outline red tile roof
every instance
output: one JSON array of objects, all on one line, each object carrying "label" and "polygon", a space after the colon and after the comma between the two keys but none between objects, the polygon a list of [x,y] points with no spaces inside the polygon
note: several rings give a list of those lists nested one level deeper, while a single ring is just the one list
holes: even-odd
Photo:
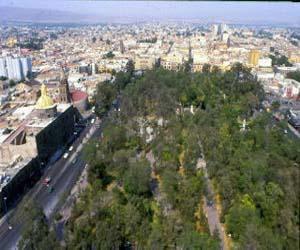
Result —
[{"label": "red tile roof", "polygon": [[87,98],[88,97],[87,93],[84,92],[79,90],[74,90],[76,91],[71,92],[71,98],[73,102],[76,102]]}]

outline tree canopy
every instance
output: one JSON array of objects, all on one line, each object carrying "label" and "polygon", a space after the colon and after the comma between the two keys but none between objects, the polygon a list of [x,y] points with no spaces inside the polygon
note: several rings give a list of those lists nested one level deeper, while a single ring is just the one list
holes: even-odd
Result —
[{"label": "tree canopy", "polygon": [[[102,107],[107,111],[117,93],[121,93],[121,110],[109,117],[101,140],[93,141],[85,148],[86,158],[89,165],[89,186],[73,209],[69,227],[68,248],[101,249],[133,248],[148,249],[220,249],[218,237],[210,234],[201,204],[205,193],[205,179],[201,170],[196,168],[198,158],[204,154],[209,175],[220,198],[221,220],[225,223],[226,233],[231,234],[234,248],[239,249],[297,249],[299,245],[299,180],[300,146],[299,141],[284,134],[287,124],[274,122],[272,114],[265,111],[259,111],[264,97],[263,88],[252,75],[249,69],[240,64],[236,64],[228,71],[222,72],[217,69],[194,73],[187,71],[171,72],[160,68],[146,72],[140,77],[118,74],[114,83],[106,83],[99,86],[96,98],[100,116]],[[150,130],[154,139],[147,141],[147,134]],[[241,123],[244,119],[247,125],[244,129]],[[149,157],[155,159],[151,164]]]}]

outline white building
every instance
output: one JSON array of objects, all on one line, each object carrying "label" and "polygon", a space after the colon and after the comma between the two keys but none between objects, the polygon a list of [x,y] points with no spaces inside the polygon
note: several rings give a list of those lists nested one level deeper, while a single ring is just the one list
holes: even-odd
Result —
[{"label": "white building", "polygon": [[212,27],[212,33],[215,38],[218,34],[218,25],[216,24],[215,23]]},{"label": "white building", "polygon": [[281,84],[283,85],[282,92],[283,97],[290,98],[298,98],[300,94],[300,83],[297,81],[293,79],[285,79]]},{"label": "white building", "polygon": [[32,61],[30,57],[23,57],[21,58],[20,58],[22,69],[22,75],[23,79],[27,77],[27,76],[31,74],[32,70]]},{"label": "white building", "polygon": [[258,81],[263,81],[261,82],[273,80],[275,76],[275,73],[273,72],[258,72],[254,75],[256,75]]},{"label": "white building", "polygon": [[22,80],[22,76],[23,76],[22,72],[22,68],[21,61],[20,62],[19,58],[7,57],[6,60],[6,64],[8,76],[9,79],[18,80],[16,81]]},{"label": "white building", "polygon": [[9,56],[10,57],[0,58],[0,76],[4,76],[14,80],[19,81],[25,79],[32,71],[32,62],[30,57],[20,57],[22,58],[16,57],[16,58]]},{"label": "white building", "polygon": [[272,62],[271,58],[260,58],[258,61],[258,66],[261,67],[270,67],[272,66]]},{"label": "white building", "polygon": [[4,77],[8,77],[6,67],[6,60],[4,58],[0,58],[0,78],[1,76]]},{"label": "white building", "polygon": [[222,42],[227,43],[229,38],[229,34],[227,32],[223,32],[225,33],[222,33],[221,38]]}]

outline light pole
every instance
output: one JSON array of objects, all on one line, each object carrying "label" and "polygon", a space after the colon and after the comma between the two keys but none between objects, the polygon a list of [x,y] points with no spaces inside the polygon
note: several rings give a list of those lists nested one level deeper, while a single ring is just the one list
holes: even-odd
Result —
[{"label": "light pole", "polygon": [[5,211],[5,215],[7,212],[7,208],[6,203],[7,197],[3,197],[4,205]]},{"label": "light pole", "polygon": [[9,223],[9,217],[7,213],[7,204],[6,203],[7,197],[5,197],[3,198],[4,202],[5,214],[7,214],[7,222],[9,230],[13,229],[12,228],[12,227]]}]

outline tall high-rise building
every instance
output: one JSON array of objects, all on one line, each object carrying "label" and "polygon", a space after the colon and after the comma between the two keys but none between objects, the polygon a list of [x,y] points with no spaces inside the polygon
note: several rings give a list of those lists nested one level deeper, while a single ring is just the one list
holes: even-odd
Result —
[{"label": "tall high-rise building", "polygon": [[123,40],[120,40],[120,52],[123,54],[125,51],[125,49]]},{"label": "tall high-rise building", "polygon": [[19,58],[7,57],[6,60],[6,64],[7,68],[8,78],[11,79],[19,81],[23,79],[22,71],[22,67],[21,62]]},{"label": "tall high-rise building", "polygon": [[4,58],[0,58],[0,76],[4,76],[9,78],[15,80],[19,81],[24,79],[28,76],[31,75],[32,69],[32,65],[31,58],[29,57],[22,57],[22,58],[9,56]]},{"label": "tall high-rise building", "polygon": [[249,54],[249,61],[248,59],[249,64],[253,66],[257,66],[258,64],[258,63],[260,56],[260,52],[257,50],[251,50]]},{"label": "tall high-rise building", "polygon": [[22,75],[23,79],[24,79],[31,76],[32,68],[32,62],[30,57],[24,57],[20,58],[20,59],[22,67]]},{"label": "tall high-rise building", "polygon": [[222,33],[224,34],[221,35],[221,38],[222,42],[227,43],[229,38],[229,35],[226,31]]},{"label": "tall high-rise building", "polygon": [[221,23],[223,24],[219,24],[218,26],[218,30],[217,34],[221,36],[222,36],[224,32],[227,32],[228,34],[228,28],[227,24]]},{"label": "tall high-rise building", "polygon": [[218,25],[216,24],[215,23],[212,27],[212,32],[213,36],[217,36],[218,34]]},{"label": "tall high-rise building", "polygon": [[6,68],[6,62],[5,58],[0,58],[0,77],[8,77],[7,71]]},{"label": "tall high-rise building", "polygon": [[97,65],[94,63],[93,62],[91,66],[92,68],[92,75],[96,74],[98,71]]}]

